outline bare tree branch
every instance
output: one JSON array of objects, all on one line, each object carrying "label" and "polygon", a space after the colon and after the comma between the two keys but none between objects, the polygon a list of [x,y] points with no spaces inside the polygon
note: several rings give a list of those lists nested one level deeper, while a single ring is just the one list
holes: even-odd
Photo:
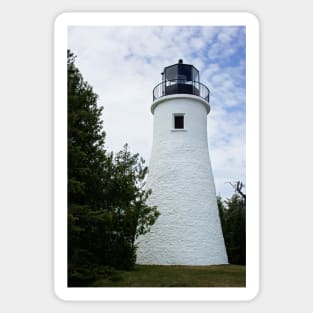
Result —
[{"label": "bare tree branch", "polygon": [[246,195],[247,194],[243,193],[242,188],[246,186],[240,181],[235,181],[237,182],[228,182],[235,190],[237,192],[241,195],[244,200],[245,203],[246,200]]}]

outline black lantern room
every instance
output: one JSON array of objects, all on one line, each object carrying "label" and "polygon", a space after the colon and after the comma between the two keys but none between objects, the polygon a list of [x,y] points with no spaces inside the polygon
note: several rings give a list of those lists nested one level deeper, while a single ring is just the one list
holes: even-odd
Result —
[{"label": "black lantern room", "polygon": [[209,89],[204,85],[200,83],[199,78],[199,71],[192,65],[184,64],[182,59],[180,59],[177,64],[172,65],[164,68],[164,71],[160,74],[162,74],[162,82],[155,87],[153,91],[153,100],[157,99],[164,96],[178,94],[186,94],[199,96],[209,102]]}]

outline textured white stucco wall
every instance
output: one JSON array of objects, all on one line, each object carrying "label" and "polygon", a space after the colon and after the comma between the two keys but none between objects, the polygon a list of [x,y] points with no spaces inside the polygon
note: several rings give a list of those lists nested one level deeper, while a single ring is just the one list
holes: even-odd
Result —
[{"label": "textured white stucco wall", "polygon": [[[147,181],[147,188],[151,188],[153,192],[149,200],[149,204],[157,206],[161,214],[149,233],[138,238],[137,263],[143,264],[207,265],[228,263],[218,212],[215,187],[208,150],[207,137],[207,115],[209,108],[205,101],[196,96],[186,95],[173,95],[161,98],[152,104],[152,110],[154,114],[154,125],[153,144]],[[173,130],[173,117],[174,113],[184,113],[185,130]]]}]

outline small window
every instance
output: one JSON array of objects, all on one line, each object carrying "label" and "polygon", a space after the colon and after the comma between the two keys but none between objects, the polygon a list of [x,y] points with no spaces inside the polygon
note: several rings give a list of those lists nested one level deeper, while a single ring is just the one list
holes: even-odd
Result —
[{"label": "small window", "polygon": [[184,129],[184,115],[174,115],[174,129]]}]

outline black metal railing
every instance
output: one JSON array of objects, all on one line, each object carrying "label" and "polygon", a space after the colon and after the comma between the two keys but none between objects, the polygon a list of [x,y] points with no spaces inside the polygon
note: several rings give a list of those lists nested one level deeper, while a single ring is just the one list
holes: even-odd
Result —
[{"label": "black metal railing", "polygon": [[210,92],[208,88],[203,84],[197,81],[187,81],[179,79],[175,79],[177,80],[170,80],[164,81],[158,84],[153,90],[153,101],[164,96],[175,94],[189,94],[198,96],[209,102]]}]

